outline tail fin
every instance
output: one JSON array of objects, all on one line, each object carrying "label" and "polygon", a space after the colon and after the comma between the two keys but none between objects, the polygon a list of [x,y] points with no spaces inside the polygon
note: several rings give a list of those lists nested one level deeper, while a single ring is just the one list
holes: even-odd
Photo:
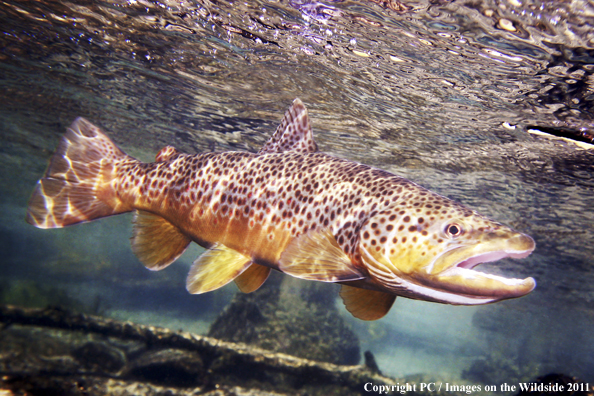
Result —
[{"label": "tail fin", "polygon": [[116,175],[115,168],[117,163],[127,159],[135,161],[123,152],[98,128],[83,118],[77,118],[66,132],[51,160],[48,168],[43,178],[39,180],[30,200],[27,212],[27,222],[40,228],[57,228],[119,213],[130,211],[117,197],[112,182]]}]

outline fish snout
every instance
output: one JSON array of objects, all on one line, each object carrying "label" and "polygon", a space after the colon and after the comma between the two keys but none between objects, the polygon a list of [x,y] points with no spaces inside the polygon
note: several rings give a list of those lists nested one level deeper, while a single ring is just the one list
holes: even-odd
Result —
[{"label": "fish snout", "polygon": [[483,234],[480,238],[481,243],[490,245],[495,250],[503,251],[513,258],[522,258],[527,256],[534,250],[536,245],[534,240],[529,236],[525,234],[517,232],[508,228],[507,230],[498,230]]},{"label": "fish snout", "polygon": [[512,237],[507,240],[506,252],[510,253],[512,258],[522,258],[528,256],[535,248],[535,242],[529,235],[519,233]]}]

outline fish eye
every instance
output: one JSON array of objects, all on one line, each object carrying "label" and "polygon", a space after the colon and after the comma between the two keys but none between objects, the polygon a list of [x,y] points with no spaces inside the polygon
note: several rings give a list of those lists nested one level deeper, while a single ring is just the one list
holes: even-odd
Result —
[{"label": "fish eye", "polygon": [[451,223],[453,224],[448,224],[445,228],[445,232],[448,236],[452,237],[456,237],[461,235],[463,232],[463,230],[461,226],[455,223]]}]

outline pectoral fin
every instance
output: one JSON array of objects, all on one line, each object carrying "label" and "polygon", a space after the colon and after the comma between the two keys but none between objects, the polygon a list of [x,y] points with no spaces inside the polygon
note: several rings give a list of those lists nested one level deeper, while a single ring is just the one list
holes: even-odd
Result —
[{"label": "pectoral fin", "polygon": [[245,256],[240,253],[221,244],[217,244],[212,248],[203,253],[192,265],[187,278],[186,286],[188,291],[193,294],[199,294],[211,291],[220,288],[233,280],[245,271],[251,265],[251,258]]},{"label": "pectoral fin", "polygon": [[191,241],[188,237],[183,234],[178,228],[160,216],[144,211],[136,211],[134,221],[133,235],[131,241],[133,251],[140,261],[148,268],[152,270],[160,270],[166,267],[177,259],[186,249]]},{"label": "pectoral fin", "polygon": [[309,280],[328,282],[351,281],[364,278],[359,269],[354,265],[350,258],[339,246],[331,231],[327,228],[326,230],[310,232],[300,236],[291,241],[285,250],[281,255],[279,262],[279,269],[283,272],[298,278]]},{"label": "pectoral fin", "polygon": [[246,293],[250,293],[255,291],[261,287],[268,277],[270,273],[271,269],[267,267],[253,263],[242,273],[237,277],[234,280],[237,286],[241,292]]},{"label": "pectoral fin", "polygon": [[386,315],[395,301],[396,296],[391,294],[344,285],[342,285],[340,295],[344,303],[347,310],[355,317],[362,320],[370,321],[379,319]]}]

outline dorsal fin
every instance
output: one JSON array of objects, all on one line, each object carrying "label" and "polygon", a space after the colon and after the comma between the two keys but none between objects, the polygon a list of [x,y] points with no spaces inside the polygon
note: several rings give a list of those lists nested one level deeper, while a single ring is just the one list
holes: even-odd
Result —
[{"label": "dorsal fin", "polygon": [[292,151],[303,153],[312,153],[318,150],[317,145],[314,140],[310,122],[307,110],[301,100],[297,97],[285,114],[279,126],[273,135],[260,150],[257,154],[276,153]]},{"label": "dorsal fin", "polygon": [[386,315],[396,299],[396,295],[344,285],[342,285],[340,295],[344,303],[347,310],[355,317],[362,320],[370,321],[379,319]]},{"label": "dorsal fin", "polygon": [[167,161],[180,154],[182,153],[172,146],[167,146],[163,147],[157,154],[155,160],[156,162],[160,162]]},{"label": "dorsal fin", "polygon": [[263,266],[258,264],[252,263],[244,272],[234,279],[234,281],[241,292],[246,293],[250,293],[255,291],[261,287],[268,277],[270,273],[271,269],[268,267]]},{"label": "dorsal fin", "polygon": [[184,252],[191,241],[175,226],[160,216],[144,211],[136,211],[134,219],[133,235],[131,239],[132,248],[135,254],[142,263],[148,268],[152,270],[161,270],[176,260]]},{"label": "dorsal fin", "polygon": [[210,249],[203,253],[192,265],[186,281],[186,286],[188,291],[193,294],[200,294],[214,290],[222,287],[236,278],[250,266],[251,262],[251,258],[245,256],[240,253],[221,244],[216,244]]},{"label": "dorsal fin", "polygon": [[352,281],[364,278],[361,271],[354,265],[350,258],[340,247],[330,229],[319,230],[313,231],[303,234],[291,241],[281,255],[279,262],[279,270],[292,276],[303,279],[328,282]]}]

